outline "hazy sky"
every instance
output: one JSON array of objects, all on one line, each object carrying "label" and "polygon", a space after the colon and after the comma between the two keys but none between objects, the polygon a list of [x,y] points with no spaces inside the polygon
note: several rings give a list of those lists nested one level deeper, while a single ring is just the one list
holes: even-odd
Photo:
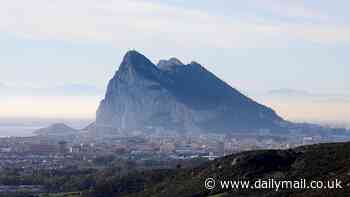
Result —
[{"label": "hazy sky", "polygon": [[[333,120],[347,120],[350,115],[350,61],[348,53],[350,49],[350,0],[330,0],[246,0],[242,1],[222,0],[211,1],[159,0],[33,0],[29,1],[13,0],[2,2],[0,9],[0,92],[0,116],[81,117],[92,117],[107,83],[118,67],[122,57],[127,50],[134,49],[138,50],[155,62],[161,59],[176,56],[184,62],[196,60],[230,84],[252,97],[275,108],[279,113],[292,119]],[[281,89],[289,91],[279,91],[277,96],[268,91]],[[307,97],[300,92],[307,92]]]}]

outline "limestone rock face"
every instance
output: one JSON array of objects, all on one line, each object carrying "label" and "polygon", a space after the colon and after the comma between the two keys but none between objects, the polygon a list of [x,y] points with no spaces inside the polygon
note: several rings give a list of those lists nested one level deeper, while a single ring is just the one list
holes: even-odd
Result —
[{"label": "limestone rock face", "polygon": [[118,70],[109,82],[105,97],[101,102],[96,114],[96,127],[122,131],[137,130],[145,130],[151,128],[159,128],[162,130],[174,130],[180,132],[221,132],[250,131],[264,128],[275,130],[279,129],[279,124],[284,121],[271,109],[260,104],[245,96],[218,78],[199,64],[195,62],[185,65],[175,57],[168,60],[161,60],[156,66],[143,55],[135,51],[129,51],[125,56]]}]

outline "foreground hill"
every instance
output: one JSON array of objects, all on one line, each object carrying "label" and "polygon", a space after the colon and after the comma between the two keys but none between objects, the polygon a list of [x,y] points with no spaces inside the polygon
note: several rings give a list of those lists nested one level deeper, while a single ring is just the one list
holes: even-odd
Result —
[{"label": "foreground hill", "polygon": [[[129,196],[158,197],[216,196],[243,196],[254,197],[269,196],[273,197],[288,196],[302,197],[305,196],[313,196],[317,197],[321,196],[337,196],[341,197],[350,195],[350,143],[335,143],[333,144],[322,144],[302,147],[289,150],[265,150],[245,152],[229,156],[206,163],[198,167],[192,169],[160,170],[131,174],[125,177],[113,179],[105,176],[105,183],[98,183],[92,196]],[[231,191],[217,187],[213,190],[209,190],[205,189],[204,184],[205,179],[210,177],[219,180],[252,180],[262,179],[267,180],[272,178],[276,180],[299,180],[303,178],[309,181],[313,180],[322,181],[333,180],[337,179],[341,181],[341,185],[344,189],[312,189],[284,190],[277,192],[270,190],[249,190],[251,189]]]},{"label": "foreground hill", "polygon": [[271,109],[254,101],[233,88],[210,72],[199,64],[195,62],[185,65],[175,58],[168,60],[161,60],[157,66],[144,56],[136,51],[129,51],[125,56],[118,70],[110,81],[107,90],[105,97],[101,102],[97,112],[96,125],[99,130],[125,131],[136,130],[144,130],[147,128],[162,128],[162,130],[175,130],[181,132],[194,132],[198,131],[211,132],[247,132],[256,131],[262,129],[281,132],[281,125],[286,122]]}]

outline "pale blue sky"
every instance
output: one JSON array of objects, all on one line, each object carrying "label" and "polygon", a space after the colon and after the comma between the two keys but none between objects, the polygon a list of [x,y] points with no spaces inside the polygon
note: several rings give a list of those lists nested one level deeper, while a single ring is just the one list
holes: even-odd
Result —
[{"label": "pale blue sky", "polygon": [[[62,0],[58,1],[48,0],[37,0],[27,1],[14,0],[1,3],[0,12],[0,84],[21,89],[26,88],[37,90],[60,87],[68,87],[72,84],[81,84],[88,87],[94,86],[103,91],[107,83],[117,69],[122,57],[127,50],[134,49],[139,50],[155,62],[161,59],[176,56],[184,62],[197,61],[233,86],[252,96],[265,102],[268,98],[260,96],[270,90],[284,88],[308,91],[314,94],[331,95],[348,98],[350,91],[350,79],[347,75],[350,71],[350,61],[347,54],[350,49],[350,15],[348,11],[350,2],[346,0],[331,1],[327,0],[256,0],[234,1],[225,0],[210,1],[206,0],[196,1],[172,0]],[[99,93],[92,102],[98,101],[103,95]],[[96,103],[91,108],[96,108]]]}]

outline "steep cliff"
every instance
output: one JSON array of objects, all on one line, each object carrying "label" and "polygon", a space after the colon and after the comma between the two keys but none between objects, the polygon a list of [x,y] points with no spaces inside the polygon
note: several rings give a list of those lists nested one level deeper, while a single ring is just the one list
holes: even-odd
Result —
[{"label": "steep cliff", "polygon": [[273,110],[258,103],[247,97],[221,80],[202,66],[194,61],[185,66],[182,62],[175,58],[168,60],[161,60],[157,66],[141,54],[135,51],[129,51],[125,56],[118,70],[110,81],[107,90],[105,97],[101,102],[97,112],[96,121],[97,128],[107,128],[118,131],[141,130],[152,128],[158,128],[161,130],[184,132],[246,132],[255,131],[259,129],[269,129],[272,131],[281,131],[280,125],[283,121]]}]

